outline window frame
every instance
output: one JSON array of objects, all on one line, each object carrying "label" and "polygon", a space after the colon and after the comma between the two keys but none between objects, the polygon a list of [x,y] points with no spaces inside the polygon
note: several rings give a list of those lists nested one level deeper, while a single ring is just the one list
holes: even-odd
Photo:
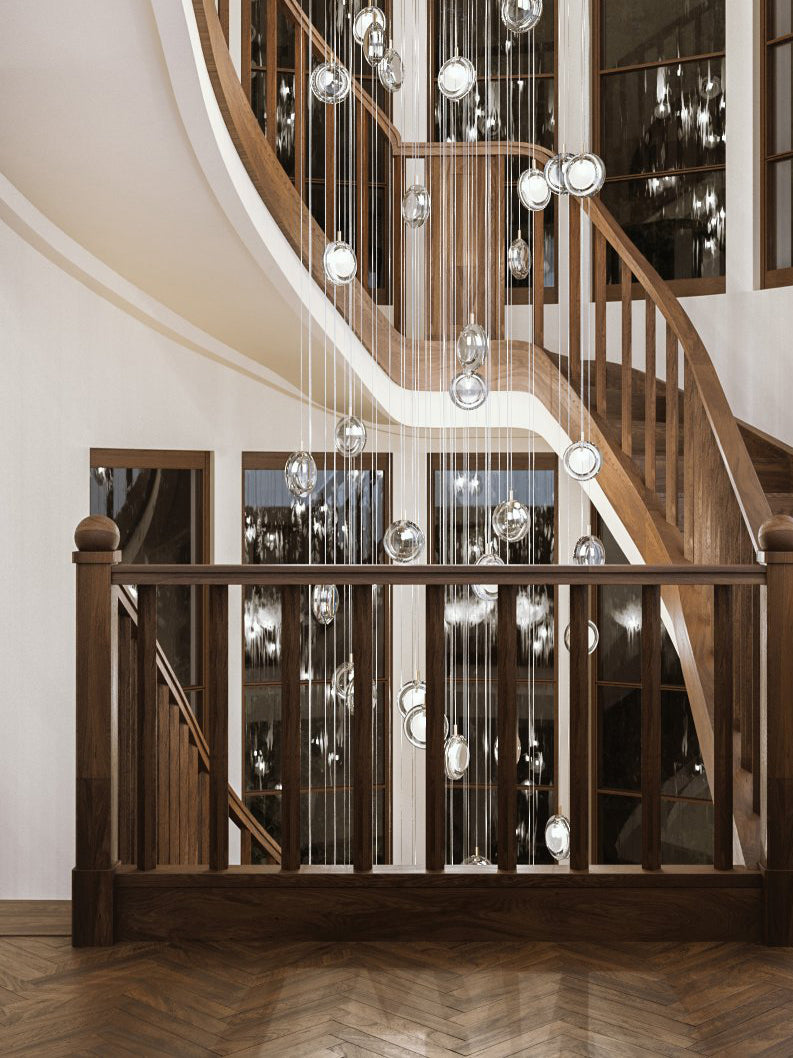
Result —
[{"label": "window frame", "polygon": [[769,189],[771,173],[774,165],[782,161],[790,160],[793,165],[793,149],[776,154],[769,153],[769,140],[775,97],[771,90],[772,65],[769,60],[771,49],[789,44],[793,50],[793,31],[774,38],[769,38],[769,9],[773,0],[760,0],[760,107],[761,111],[759,175],[760,181],[760,281],[762,289],[770,289],[793,285],[793,265],[786,268],[769,268],[772,222]]}]

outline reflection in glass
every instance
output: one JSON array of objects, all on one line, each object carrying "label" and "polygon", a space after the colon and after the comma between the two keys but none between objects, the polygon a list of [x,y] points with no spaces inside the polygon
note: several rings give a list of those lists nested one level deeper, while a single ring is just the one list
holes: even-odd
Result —
[{"label": "reflection in glass", "polygon": [[656,0],[632,0],[627,4],[622,0],[603,0],[602,33],[602,68],[607,69],[615,67],[672,60],[681,55],[698,55],[725,50],[725,0],[666,0],[662,5]]},{"label": "reflection in glass", "polygon": [[789,158],[769,165],[768,180],[768,214],[772,221],[768,235],[768,260],[767,265],[769,269],[793,268],[793,159]]}]

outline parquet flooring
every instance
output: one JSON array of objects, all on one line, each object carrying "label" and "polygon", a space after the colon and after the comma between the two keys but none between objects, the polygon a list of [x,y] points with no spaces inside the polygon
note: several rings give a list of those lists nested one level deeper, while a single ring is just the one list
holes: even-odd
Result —
[{"label": "parquet flooring", "polygon": [[4,1056],[234,1056],[242,1058],[543,1058],[568,1055],[601,1058],[702,1055],[748,1058],[761,1055],[793,1056],[793,951],[734,944],[619,944],[610,947],[553,943],[397,944],[123,944],[111,949],[71,949],[68,936],[0,936],[0,1054]]}]

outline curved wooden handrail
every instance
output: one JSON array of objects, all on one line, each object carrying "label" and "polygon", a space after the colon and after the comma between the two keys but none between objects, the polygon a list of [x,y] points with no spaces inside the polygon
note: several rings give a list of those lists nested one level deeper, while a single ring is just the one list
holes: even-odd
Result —
[{"label": "curved wooden handrail", "polygon": [[[181,721],[186,724],[192,741],[196,747],[201,769],[209,772],[210,764],[209,747],[196,717],[159,641],[156,642],[156,656],[158,673],[179,710]],[[228,791],[229,807],[229,818],[241,830],[247,831],[273,861],[281,863],[281,849],[279,845],[253,815],[229,783]],[[120,585],[118,592],[119,607],[137,628],[138,614],[136,603],[127,589]]]}]

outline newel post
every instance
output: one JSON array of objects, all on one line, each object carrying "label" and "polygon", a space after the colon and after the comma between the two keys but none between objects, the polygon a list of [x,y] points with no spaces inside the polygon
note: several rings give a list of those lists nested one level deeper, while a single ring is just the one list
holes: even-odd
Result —
[{"label": "newel post", "polygon": [[767,758],[766,776],[767,790],[767,840],[764,870],[765,896],[765,937],[768,945],[793,946],[793,518],[778,514],[760,528],[759,541],[767,563]]},{"label": "newel post", "polygon": [[76,864],[72,874],[72,944],[77,947],[113,944],[113,878],[117,862],[117,613],[111,585],[111,567],[120,561],[118,528],[112,520],[99,515],[83,519],[75,530],[76,602]]}]

